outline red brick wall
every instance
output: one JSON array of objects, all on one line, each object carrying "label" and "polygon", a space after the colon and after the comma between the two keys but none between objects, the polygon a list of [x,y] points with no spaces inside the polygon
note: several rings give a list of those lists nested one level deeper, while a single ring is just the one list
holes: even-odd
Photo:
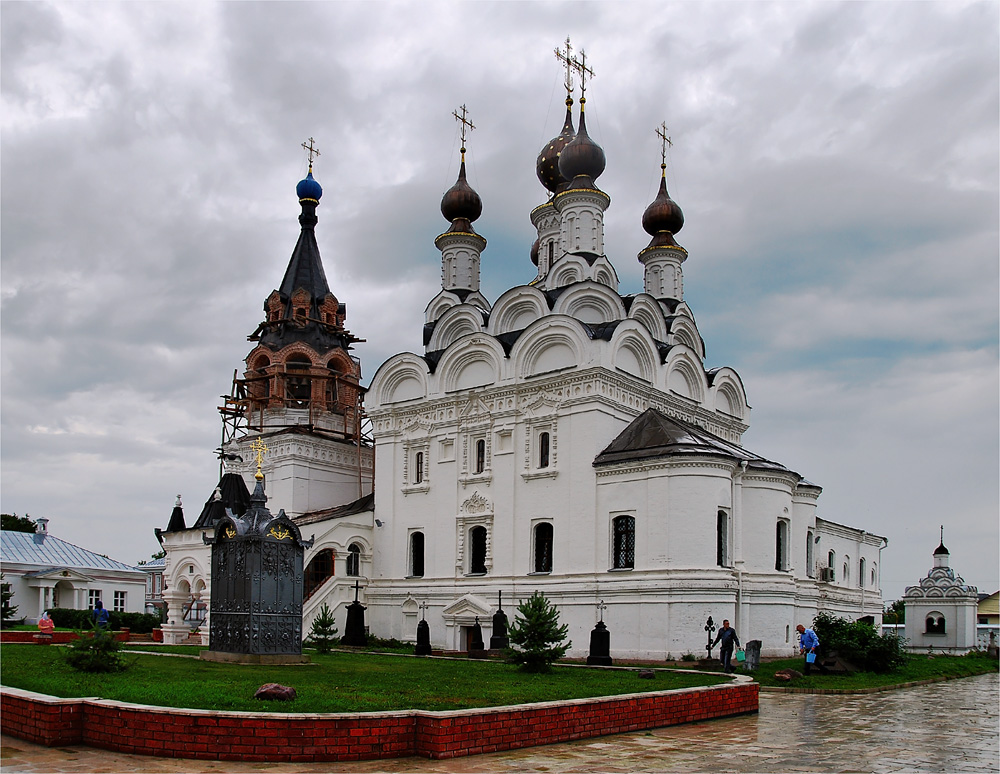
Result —
[{"label": "red brick wall", "polygon": [[50,746],[79,743],[123,752],[168,757],[258,761],[314,761],[359,760],[420,755],[432,758],[449,758],[632,731],[758,711],[758,684],[740,683],[698,689],[455,712],[408,712],[316,715],[273,713],[229,713],[149,707],[88,699],[62,700],[7,688],[0,697],[0,725],[5,733]]},{"label": "red brick wall", "polygon": [[[0,634],[0,643],[32,643],[36,642],[35,637],[39,632],[23,630],[21,631],[5,631]],[[76,632],[68,631],[54,631],[52,636],[51,644],[65,644],[77,638]],[[115,638],[122,642],[130,642],[130,632],[127,628],[122,630],[114,632]]]}]

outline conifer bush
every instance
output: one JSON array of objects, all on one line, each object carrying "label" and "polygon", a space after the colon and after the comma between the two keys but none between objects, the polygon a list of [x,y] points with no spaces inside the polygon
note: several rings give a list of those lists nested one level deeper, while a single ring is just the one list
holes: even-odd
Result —
[{"label": "conifer bush", "polygon": [[862,621],[853,621],[822,612],[814,618],[813,628],[819,639],[821,652],[825,654],[834,651],[862,671],[878,673],[886,673],[894,671],[905,663],[906,656],[902,638],[894,633],[880,634],[873,625]]},{"label": "conifer bush", "polygon": [[74,669],[85,672],[96,673],[123,672],[129,666],[121,652],[121,644],[110,631],[100,627],[93,627],[89,632],[77,632],[77,638],[69,643],[64,652],[64,657],[67,664]]},{"label": "conifer bush", "polygon": [[314,648],[321,654],[329,653],[338,640],[334,617],[328,605],[324,603],[312,621],[311,630],[306,644]]},{"label": "conifer bush", "polygon": [[548,672],[552,663],[562,657],[573,644],[566,639],[568,626],[559,624],[559,612],[541,592],[535,591],[532,596],[521,602],[518,606],[514,621],[509,630],[509,639],[518,648],[507,650],[506,659],[509,663],[518,664],[523,672]]}]

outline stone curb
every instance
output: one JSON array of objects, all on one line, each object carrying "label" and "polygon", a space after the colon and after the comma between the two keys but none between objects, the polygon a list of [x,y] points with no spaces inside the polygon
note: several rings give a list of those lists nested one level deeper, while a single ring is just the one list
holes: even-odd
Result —
[{"label": "stone curb", "polygon": [[858,689],[835,689],[801,688],[770,686],[760,686],[760,692],[777,693],[831,695],[865,695],[926,685],[935,683],[980,676],[982,675],[966,675],[962,676],[944,676],[917,681]]}]

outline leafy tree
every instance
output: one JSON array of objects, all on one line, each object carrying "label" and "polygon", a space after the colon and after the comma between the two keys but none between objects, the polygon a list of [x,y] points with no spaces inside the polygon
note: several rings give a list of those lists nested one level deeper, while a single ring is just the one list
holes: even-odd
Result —
[{"label": "leafy tree", "polygon": [[509,638],[518,648],[508,650],[506,658],[509,663],[519,664],[522,671],[531,672],[549,672],[551,663],[561,658],[572,645],[566,638],[568,626],[559,624],[559,612],[540,591],[535,591],[532,596],[521,602],[518,606],[514,621],[509,630]]},{"label": "leafy tree", "polygon": [[78,638],[70,642],[63,655],[68,665],[76,670],[93,673],[118,672],[125,671],[129,665],[121,653],[121,644],[110,631],[99,627],[93,627],[90,632],[77,632]]},{"label": "leafy tree", "polygon": [[895,634],[880,634],[873,625],[862,621],[851,621],[845,618],[839,618],[822,611],[814,618],[813,627],[820,641],[820,648],[823,653],[835,651],[849,662],[866,672],[885,673],[894,671],[904,664],[906,657],[902,638]]},{"label": "leafy tree", "polygon": [[5,531],[12,531],[30,533],[36,533],[36,523],[28,516],[20,517],[15,514],[0,514],[0,528]]},{"label": "leafy tree", "polygon": [[883,622],[889,624],[905,624],[905,605],[904,600],[896,600],[890,604],[883,614]]},{"label": "leafy tree", "polygon": [[[165,549],[160,551],[152,554],[150,559],[154,561],[165,557],[166,553]],[[143,566],[147,564],[149,560],[140,560],[136,566]]]},{"label": "leafy tree", "polygon": [[320,654],[329,653],[336,641],[337,629],[335,625],[335,619],[328,605],[324,603],[313,620],[309,637],[307,643],[316,649]]},{"label": "leafy tree", "polygon": [[14,594],[10,583],[2,582],[4,576],[0,572],[0,625],[13,621],[18,606],[10,604]]}]

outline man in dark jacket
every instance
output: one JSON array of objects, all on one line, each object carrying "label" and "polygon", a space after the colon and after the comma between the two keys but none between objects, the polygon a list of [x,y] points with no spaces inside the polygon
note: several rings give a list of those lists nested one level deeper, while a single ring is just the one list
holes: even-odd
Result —
[{"label": "man in dark jacket", "polygon": [[722,627],[719,630],[713,646],[721,641],[720,655],[720,659],[724,667],[724,671],[728,673],[734,671],[731,660],[733,654],[734,648],[740,646],[740,641],[735,630],[731,627],[728,619],[724,619]]}]

